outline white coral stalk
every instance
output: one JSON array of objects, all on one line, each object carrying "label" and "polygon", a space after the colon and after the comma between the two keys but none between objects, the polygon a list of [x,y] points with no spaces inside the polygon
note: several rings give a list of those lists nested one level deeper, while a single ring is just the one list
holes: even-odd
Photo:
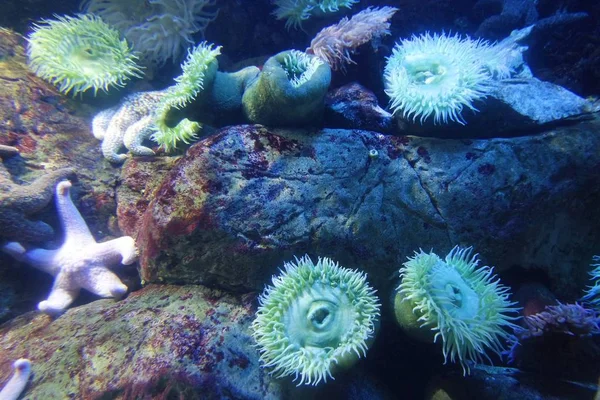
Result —
[{"label": "white coral stalk", "polygon": [[17,400],[23,391],[29,379],[31,372],[31,362],[27,359],[19,359],[13,363],[14,373],[12,377],[0,392],[0,400]]}]

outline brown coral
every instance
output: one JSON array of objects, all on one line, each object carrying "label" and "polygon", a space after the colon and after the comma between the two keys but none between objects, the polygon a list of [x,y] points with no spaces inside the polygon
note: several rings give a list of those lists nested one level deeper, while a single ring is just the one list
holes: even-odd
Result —
[{"label": "brown coral", "polygon": [[596,334],[600,334],[600,318],[594,310],[587,309],[578,304],[560,304],[546,307],[545,311],[532,315],[526,316],[523,320],[525,327],[516,329],[515,334],[520,340],[541,336],[546,333],[561,333],[573,336],[584,336]]},{"label": "brown coral", "polygon": [[556,376],[565,377],[581,381],[590,380],[596,381],[600,370],[600,317],[596,311],[584,307],[578,304],[560,304],[553,306],[547,306],[545,311],[524,317],[522,327],[515,329],[513,337],[509,340],[510,350],[507,354],[509,361],[522,370],[534,371],[545,376]]},{"label": "brown coral", "polygon": [[349,63],[354,63],[350,56],[359,46],[372,40],[377,39],[385,35],[390,34],[389,30],[390,24],[389,20],[398,9],[393,7],[385,7],[379,8],[368,8],[354,15],[350,20],[345,16],[338,24],[327,27],[320,31],[311,42],[310,48],[305,49],[307,53],[316,55],[328,63],[333,70],[344,69],[344,64]]},{"label": "brown coral", "polygon": [[[29,215],[41,210],[49,203],[53,196],[53,190],[57,182],[74,173],[74,169],[66,168],[49,172],[28,185],[19,185],[14,183],[4,165],[0,161],[0,239],[4,239],[28,242],[38,242],[51,239],[54,233],[53,228],[41,221],[32,221],[28,219]],[[5,156],[9,154],[15,154],[16,149],[9,146],[1,146],[0,151],[0,156]]]}]

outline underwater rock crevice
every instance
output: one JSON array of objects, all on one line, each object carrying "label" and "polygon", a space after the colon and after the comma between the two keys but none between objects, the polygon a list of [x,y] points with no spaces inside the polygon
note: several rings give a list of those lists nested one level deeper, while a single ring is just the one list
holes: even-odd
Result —
[{"label": "underwater rock crevice", "polygon": [[446,219],[442,213],[442,211],[437,202],[433,193],[426,185],[423,181],[422,177],[419,173],[413,162],[409,158],[406,152],[401,153],[405,159],[412,170],[420,187],[429,200],[431,207],[435,210],[441,221],[436,221],[428,220],[427,222],[442,229],[447,231],[448,243],[453,243],[450,233]]}]

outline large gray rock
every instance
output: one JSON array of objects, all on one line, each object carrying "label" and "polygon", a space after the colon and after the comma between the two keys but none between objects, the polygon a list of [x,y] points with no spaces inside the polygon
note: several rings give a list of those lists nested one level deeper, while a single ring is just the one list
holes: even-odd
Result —
[{"label": "large gray rock", "polygon": [[137,238],[142,279],[149,282],[171,282],[204,283],[241,291],[260,289],[272,274],[294,255],[330,256],[347,267],[364,269],[379,289],[389,288],[402,262],[416,250],[433,248],[442,255],[455,245],[474,246],[486,264],[505,270],[513,266],[542,269],[562,295],[578,296],[586,277],[586,267],[599,242],[600,194],[600,121],[594,120],[574,126],[558,128],[543,134],[508,139],[464,140],[386,136],[366,131],[326,130],[316,132],[272,130],[259,126],[228,127],[192,146],[161,181],[149,187],[135,178],[151,175],[140,160],[124,165],[124,186],[119,189],[119,224],[124,232]]},{"label": "large gray rock", "polygon": [[578,120],[593,118],[592,113],[599,110],[599,104],[582,98],[560,86],[531,77],[501,80],[489,96],[475,104],[479,112],[474,112],[467,110],[462,114],[468,124],[462,125],[455,122],[438,126],[429,120],[423,123],[404,121],[398,114],[397,119],[401,132],[423,136],[428,136],[450,138],[479,138],[510,137],[534,134],[541,131],[550,129],[555,126],[572,124]]},{"label": "large gray rock", "polygon": [[24,356],[32,361],[33,377],[24,394],[23,399],[138,399],[161,398],[208,399],[276,399],[284,397],[281,381],[272,380],[259,366],[258,352],[250,335],[249,326],[254,316],[254,295],[236,296],[196,286],[182,286],[150,285],[121,301],[99,300],[81,307],[70,309],[56,320],[37,312],[27,313],[0,326],[0,388],[11,374],[13,361]]}]

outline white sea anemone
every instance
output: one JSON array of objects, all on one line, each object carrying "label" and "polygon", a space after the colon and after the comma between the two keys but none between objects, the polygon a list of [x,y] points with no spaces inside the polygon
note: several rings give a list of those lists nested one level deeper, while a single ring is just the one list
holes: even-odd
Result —
[{"label": "white sea anemone", "polygon": [[462,113],[464,107],[477,111],[473,103],[487,96],[493,87],[493,76],[485,60],[493,53],[492,46],[485,41],[462,38],[458,35],[450,36],[426,33],[420,36],[414,36],[408,40],[403,40],[395,46],[384,70],[385,92],[390,98],[390,106],[395,113],[401,111],[403,116],[408,119],[424,121],[432,115],[435,123],[454,121],[465,124]]},{"label": "white sea anemone", "polygon": [[359,0],[271,0],[277,6],[273,14],[278,20],[286,19],[286,29],[292,27],[297,28],[301,26],[302,22],[314,15],[337,12],[342,8],[351,8],[354,4],[359,2]]},{"label": "white sea anemone", "polygon": [[434,253],[419,252],[409,259],[399,271],[401,279],[395,298],[395,308],[396,318],[401,327],[408,328],[406,332],[418,338],[427,340],[434,331],[433,341],[442,338],[442,348],[445,361],[460,362],[465,374],[469,371],[468,361],[481,362],[484,357],[489,359],[485,351],[489,349],[498,354],[503,351],[504,343],[510,333],[504,328],[515,327],[512,321],[518,317],[509,315],[518,312],[514,302],[509,301],[509,288],[500,284],[489,266],[478,267],[477,255],[471,256],[472,248],[461,249],[456,245],[443,260]]},{"label": "white sea anemone", "polygon": [[193,35],[199,32],[203,34],[208,24],[216,18],[218,12],[214,10],[217,0],[84,0],[80,6],[83,11],[97,15],[109,24],[117,28],[141,55],[142,60],[149,64],[163,65],[169,58],[174,62],[178,62],[187,48],[194,45]]},{"label": "white sea anemone", "polygon": [[367,283],[365,274],[341,267],[328,258],[319,259],[316,266],[307,255],[284,265],[285,270],[278,276],[273,276],[273,286],[267,287],[259,299],[260,303],[256,318],[252,325],[254,336],[259,348],[263,365],[271,370],[272,374],[278,377],[293,375],[300,378],[299,384],[315,385],[332,377],[332,367],[350,367],[361,355],[365,357],[368,346],[373,339],[380,308],[375,292]]}]

